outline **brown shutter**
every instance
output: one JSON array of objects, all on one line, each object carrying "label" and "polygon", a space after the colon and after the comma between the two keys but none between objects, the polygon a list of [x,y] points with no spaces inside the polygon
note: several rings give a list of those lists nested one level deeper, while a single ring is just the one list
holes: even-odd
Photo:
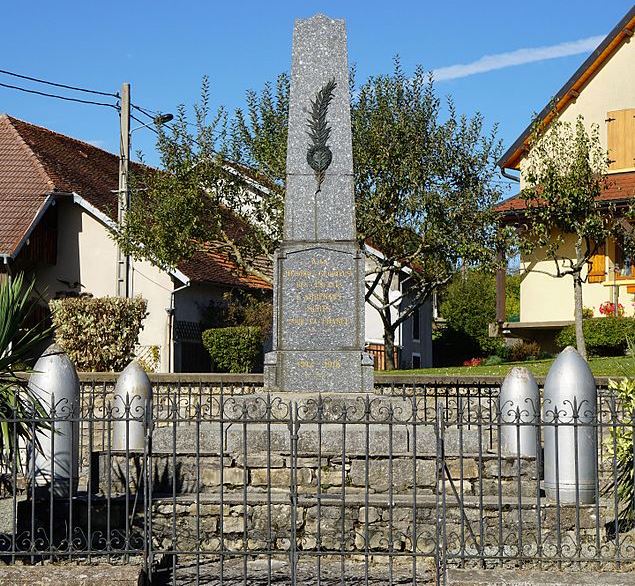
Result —
[{"label": "brown shutter", "polygon": [[623,169],[630,169],[635,168],[635,109],[626,109],[616,111],[608,112],[607,117],[607,134],[609,157],[610,162],[609,167],[611,171]]},{"label": "brown shutter", "polygon": [[592,255],[590,259],[590,265],[588,276],[588,283],[602,283],[605,279],[605,244],[599,246],[596,254]]},{"label": "brown shutter", "polygon": [[627,288],[627,293],[630,294],[631,294],[635,293],[635,285],[628,285]]}]

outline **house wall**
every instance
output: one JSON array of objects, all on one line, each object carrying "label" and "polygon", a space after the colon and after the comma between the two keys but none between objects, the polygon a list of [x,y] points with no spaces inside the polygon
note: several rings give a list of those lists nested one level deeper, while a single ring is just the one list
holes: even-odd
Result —
[{"label": "house wall", "polygon": [[[608,136],[606,118],[609,111],[635,108],[635,76],[633,72],[635,68],[635,40],[629,42],[625,42],[593,77],[581,91],[579,96],[566,107],[561,114],[561,120],[574,123],[579,114],[584,116],[585,123],[589,128],[591,124],[598,124],[600,132],[600,139],[604,149],[608,149],[607,134]],[[525,186],[522,174],[525,162],[521,161],[521,189]]]},{"label": "house wall", "polygon": [[[116,295],[117,250],[104,225],[79,206],[70,201],[58,200],[58,211],[57,261],[55,265],[38,265],[35,270],[38,292],[46,299],[52,299],[58,292],[79,291],[99,297]],[[168,334],[168,314],[165,309],[170,307],[170,292],[173,287],[171,276],[145,261],[133,263],[132,290],[134,295],[139,295],[147,300],[149,314],[144,321],[144,327],[139,336],[139,345],[144,346],[160,346],[160,371],[169,371]],[[81,283],[81,289],[73,289],[59,280],[71,283]]]},{"label": "house wall", "polygon": [[[587,127],[595,123],[599,126],[601,143],[604,149],[608,149],[607,112],[635,107],[635,41],[625,42],[621,47],[594,76],[583,89],[577,99],[571,102],[561,114],[561,120],[574,123],[579,114],[583,115]],[[524,270],[531,269],[521,284],[520,322],[573,320],[574,314],[573,283],[571,277],[555,278],[539,272],[554,273],[554,261],[544,260],[544,255],[539,250],[530,256],[521,258],[521,265]],[[600,315],[598,309],[600,304],[613,299],[613,288],[601,283],[584,283],[583,288],[583,303],[585,307],[592,307],[596,316]],[[633,295],[626,292],[626,287],[621,287],[618,299],[624,307],[627,315],[633,315]],[[573,236],[568,235],[561,251],[568,258],[574,258]],[[611,268],[612,261],[607,254],[606,261],[607,276]],[[521,163],[521,188],[525,186],[522,172],[525,167],[525,159]]]},{"label": "house wall", "polygon": [[[574,300],[573,281],[570,276],[556,278],[550,275],[555,274],[555,263],[551,260],[546,260],[543,250],[537,250],[531,255],[526,255],[521,258],[521,270],[527,272],[521,283],[520,296],[520,321],[525,322],[574,320]],[[591,283],[585,282],[582,287],[583,293],[583,306],[593,308],[595,316],[600,316],[599,307],[603,302],[612,300],[613,288],[604,283]],[[626,315],[633,315],[633,294],[627,294],[625,287],[620,287],[619,302],[624,306]],[[575,256],[573,235],[566,235],[564,244],[558,253],[572,260]],[[608,255],[605,259],[607,275],[612,267],[611,260]],[[586,277],[586,268],[583,272],[583,277]]]},{"label": "house wall", "polygon": [[410,318],[405,321],[402,327],[402,350],[400,358],[400,368],[407,369],[413,368],[413,355],[417,354],[420,358],[420,367],[424,368],[432,366],[432,339],[431,335],[432,327],[432,302],[428,301],[419,308],[418,316],[419,324],[419,339],[413,338],[413,323],[416,313]]}]

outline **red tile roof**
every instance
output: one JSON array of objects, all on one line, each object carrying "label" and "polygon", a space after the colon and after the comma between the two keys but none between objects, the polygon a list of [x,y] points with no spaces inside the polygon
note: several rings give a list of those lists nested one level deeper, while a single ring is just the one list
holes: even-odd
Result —
[{"label": "red tile roof", "polygon": [[[603,192],[598,199],[602,201],[622,201],[635,197],[635,172],[623,172],[609,175],[608,183]],[[519,193],[500,203],[495,209],[500,212],[511,217],[516,212],[520,212],[525,209],[526,203]]]},{"label": "red tile roof", "polygon": [[[116,219],[119,160],[117,156],[92,145],[38,126],[1,114],[0,122],[0,255],[16,256],[22,242],[34,227],[48,200],[57,193],[76,193],[112,219]],[[264,280],[243,274],[232,260],[216,246],[209,245],[178,267],[192,282],[215,283],[231,286],[266,288],[270,287]]]}]

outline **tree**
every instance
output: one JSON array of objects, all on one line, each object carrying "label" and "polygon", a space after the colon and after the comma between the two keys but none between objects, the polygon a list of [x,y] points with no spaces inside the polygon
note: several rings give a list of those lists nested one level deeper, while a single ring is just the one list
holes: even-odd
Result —
[{"label": "tree", "polygon": [[496,287],[494,275],[480,270],[470,270],[456,273],[443,292],[443,299],[440,306],[440,313],[447,323],[439,344],[449,355],[443,363],[460,363],[465,359],[499,353],[503,344],[500,338],[490,337],[488,327],[496,318]]},{"label": "tree", "polygon": [[[405,76],[397,59],[392,74],[371,78],[357,90],[351,75],[351,108],[358,239],[363,249],[368,242],[380,255],[370,254],[366,298],[382,319],[388,368],[395,368],[395,334],[400,325],[431,297],[434,291],[448,282],[458,266],[493,266],[500,233],[497,229],[492,207],[500,199],[500,188],[492,180],[496,173],[495,164],[500,148],[494,131],[485,135],[483,118],[478,114],[471,118],[458,115],[450,99],[444,112],[430,76],[419,66],[412,77]],[[232,155],[280,185],[284,184],[288,111],[288,76],[280,75],[275,86],[266,84],[261,94],[248,92],[246,113],[236,112],[232,135]],[[393,291],[398,288],[403,294],[395,296]]]},{"label": "tree", "polygon": [[213,112],[209,106],[210,93],[208,80],[204,77],[200,102],[194,106],[195,123],[189,123],[185,106],[179,106],[174,124],[157,129],[157,150],[160,156],[161,170],[155,170],[140,164],[133,167],[131,186],[131,205],[121,226],[112,235],[124,252],[138,259],[147,259],[163,268],[173,268],[181,261],[190,257],[202,246],[212,244],[230,256],[242,270],[271,282],[270,272],[263,267],[263,260],[271,262],[280,237],[283,207],[282,189],[269,181],[264,189],[260,186],[254,187],[253,171],[227,159],[227,115],[222,107]]},{"label": "tree", "polygon": [[[493,207],[501,197],[499,185],[492,181],[497,172],[496,163],[500,150],[495,127],[488,135],[484,130],[484,120],[479,113],[470,118],[458,115],[451,99],[447,99],[445,113],[435,91],[432,78],[419,66],[413,76],[406,76],[396,60],[393,74],[369,79],[353,96],[352,112],[357,218],[360,242],[368,241],[382,253],[369,273],[366,297],[382,318],[388,367],[393,367],[395,333],[400,325],[437,290],[448,282],[459,267],[479,266],[484,270],[497,265],[496,252],[500,245]],[[397,282],[401,283],[404,295],[392,298],[391,291]]]},{"label": "tree", "polygon": [[[547,128],[536,125],[531,137],[523,175],[525,186],[521,193],[526,205],[524,211],[525,219],[520,231],[520,243],[522,252],[538,254],[554,263],[554,272],[545,273],[555,278],[571,277],[573,283],[576,342],[578,351],[586,359],[587,355],[583,329],[583,304],[582,285],[586,277],[584,271],[593,256],[608,237],[624,237],[628,243],[633,239],[613,204],[598,199],[607,184],[607,154],[600,142],[598,125],[592,125],[588,131],[581,116],[572,124],[556,117]],[[574,255],[567,255],[564,248],[568,234],[573,237]]]}]

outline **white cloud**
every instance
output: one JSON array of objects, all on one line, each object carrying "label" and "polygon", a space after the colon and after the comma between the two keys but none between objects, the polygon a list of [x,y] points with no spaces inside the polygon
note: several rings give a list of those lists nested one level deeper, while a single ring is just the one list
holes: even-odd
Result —
[{"label": "white cloud", "polygon": [[596,48],[603,39],[605,35],[599,35],[573,41],[560,43],[555,45],[531,48],[524,48],[508,52],[491,55],[486,55],[473,62],[465,64],[458,64],[439,68],[433,71],[435,81],[455,79],[486,72],[520,65],[590,52]]},{"label": "white cloud", "polygon": [[105,141],[98,139],[88,139],[90,140],[85,140],[85,142],[93,146],[100,148],[104,148],[105,144]]}]

